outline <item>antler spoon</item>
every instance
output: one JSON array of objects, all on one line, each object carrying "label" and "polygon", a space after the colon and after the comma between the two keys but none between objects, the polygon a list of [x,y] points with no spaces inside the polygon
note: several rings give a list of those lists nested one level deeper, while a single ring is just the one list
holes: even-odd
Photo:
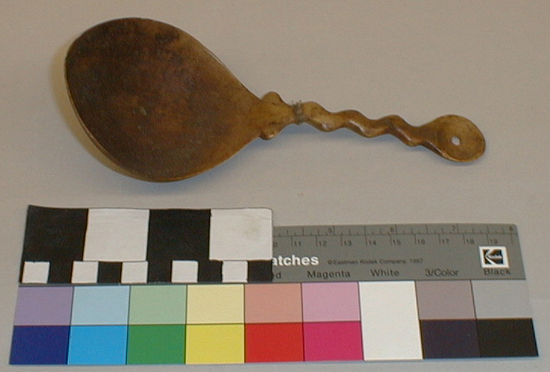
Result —
[{"label": "antler spoon", "polygon": [[154,20],[130,18],[110,21],[98,25],[84,32],[71,46],[66,57],[66,79],[71,100],[84,128],[95,144],[114,162],[137,177],[152,181],[172,181],[191,177],[207,170],[226,160],[255,138],[269,139],[275,137],[288,124],[306,122],[323,131],[331,131],[341,128],[348,128],[365,137],[392,134],[409,146],[423,145],[446,159],[460,162],[473,161],[484,153],[485,145],[484,136],[469,119],[453,115],[443,116],[419,127],[411,126],[398,116],[389,116],[372,121],[353,109],[332,114],[313,102],[288,105],[274,92],[268,93],[261,99],[252,94],[218,59],[193,37],[175,27]]}]

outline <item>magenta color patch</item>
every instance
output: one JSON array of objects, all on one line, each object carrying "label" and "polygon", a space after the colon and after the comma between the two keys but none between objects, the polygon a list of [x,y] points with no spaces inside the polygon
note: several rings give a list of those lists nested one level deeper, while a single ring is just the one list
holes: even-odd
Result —
[{"label": "magenta color patch", "polygon": [[360,311],[358,287],[358,283],[354,282],[338,282],[334,283],[302,283],[303,312],[303,322],[314,322],[355,321],[360,321]]},{"label": "magenta color patch", "polygon": [[360,322],[323,322],[321,323],[304,323],[304,349],[306,361],[328,361],[363,360],[362,347],[361,327]]}]

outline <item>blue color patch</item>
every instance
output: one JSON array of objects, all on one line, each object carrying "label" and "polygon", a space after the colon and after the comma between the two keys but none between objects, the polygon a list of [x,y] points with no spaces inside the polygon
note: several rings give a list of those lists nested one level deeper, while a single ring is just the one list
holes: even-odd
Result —
[{"label": "blue color patch", "polygon": [[73,310],[71,324],[74,325],[126,325],[128,321],[129,293],[129,286],[92,286],[88,287],[75,287],[74,291]]},{"label": "blue color patch", "polygon": [[12,346],[10,358],[10,364],[43,365],[55,365],[67,363],[67,354],[69,339],[70,326],[15,326],[13,331]]},{"label": "blue color patch", "polygon": [[73,365],[122,365],[126,364],[127,330],[127,326],[71,326],[68,359],[68,364]]}]

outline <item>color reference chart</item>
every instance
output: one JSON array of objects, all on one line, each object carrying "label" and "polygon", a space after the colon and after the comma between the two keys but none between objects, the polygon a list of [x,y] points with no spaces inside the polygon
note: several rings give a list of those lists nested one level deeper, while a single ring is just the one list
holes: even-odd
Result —
[{"label": "color reference chart", "polygon": [[19,289],[11,358],[11,364],[120,365],[128,364],[212,364],[335,361],[419,360],[423,359],[537,356],[537,350],[524,281],[495,282],[491,281],[379,281],[375,282],[342,282],[306,283],[82,286],[23,286]]},{"label": "color reference chart", "polygon": [[459,358],[532,357],[538,354],[517,230],[514,225],[460,224],[272,227],[270,209],[196,210],[79,209],[30,207],[28,212],[10,356],[12,365],[42,365],[231,364],[288,362],[418,360]]}]

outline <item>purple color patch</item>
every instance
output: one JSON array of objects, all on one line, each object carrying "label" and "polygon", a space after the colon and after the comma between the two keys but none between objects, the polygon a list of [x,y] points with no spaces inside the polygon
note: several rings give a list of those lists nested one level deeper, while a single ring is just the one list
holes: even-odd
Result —
[{"label": "purple color patch", "polygon": [[73,287],[49,287],[19,287],[14,324],[18,326],[49,325],[49,326],[60,325],[70,325],[72,303]]}]

